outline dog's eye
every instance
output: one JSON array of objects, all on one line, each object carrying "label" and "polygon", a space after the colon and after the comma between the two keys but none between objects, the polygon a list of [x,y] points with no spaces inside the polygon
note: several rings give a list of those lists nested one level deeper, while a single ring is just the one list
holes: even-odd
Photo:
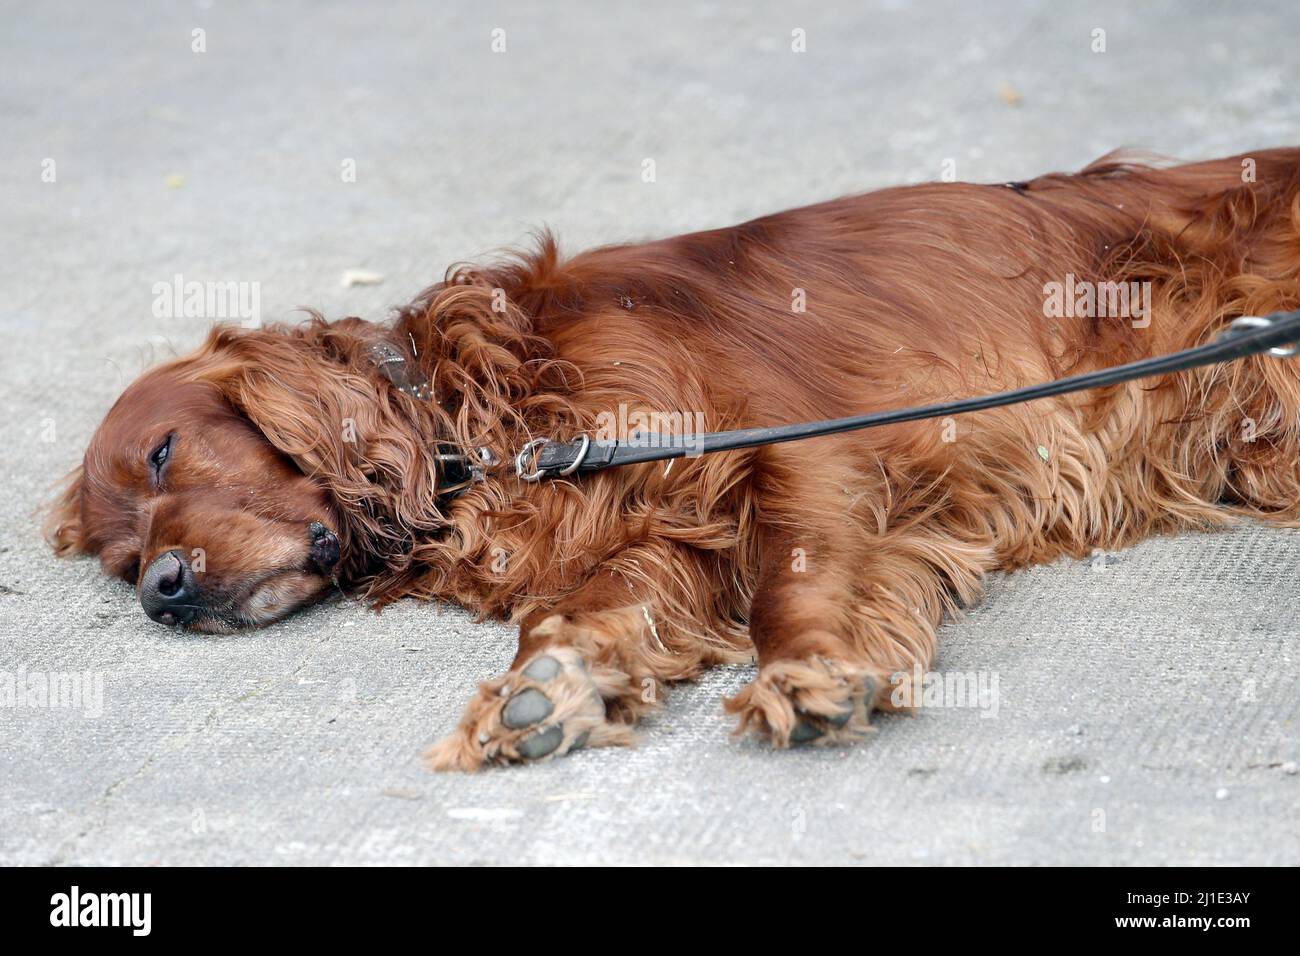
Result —
[{"label": "dog's eye", "polygon": [[170,435],[149,455],[149,462],[154,472],[155,476],[160,476],[163,469],[170,459],[173,440],[174,436]]}]

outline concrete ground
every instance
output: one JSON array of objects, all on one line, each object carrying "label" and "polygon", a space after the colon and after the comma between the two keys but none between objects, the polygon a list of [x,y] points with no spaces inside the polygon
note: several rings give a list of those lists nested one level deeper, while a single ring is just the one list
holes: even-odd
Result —
[{"label": "concrete ground", "polygon": [[[548,765],[464,777],[426,773],[420,751],[452,727],[476,681],[499,673],[511,658],[512,634],[445,609],[405,602],[378,616],[349,602],[316,609],[261,632],[218,638],[183,636],[146,621],[128,588],[103,578],[92,561],[56,562],[41,544],[34,512],[122,387],[154,358],[195,345],[208,321],[153,317],[153,284],[173,279],[258,281],[265,320],[304,306],[379,319],[457,261],[518,241],[546,222],[569,249],[715,226],[851,191],[940,177],[951,159],[958,179],[997,181],[1078,166],[1121,144],[1195,159],[1300,141],[1300,12],[1293,3],[890,3],[562,5],[277,3],[6,4],[0,11],[0,385],[4,427],[0,456],[0,863],[186,864],[487,863],[1235,864],[1300,862],[1300,590],[1300,537],[1259,529],[1150,541],[1113,559],[1060,564],[992,581],[986,602],[943,632],[940,669],[998,679],[997,708],[930,708],[880,721],[880,733],[857,749],[777,753],[731,738],[719,701],[752,676],[748,667],[725,668],[675,692],[632,750],[589,751]],[[73,707],[47,707],[5,686],[70,671],[89,676]],[[350,268],[383,275],[377,285],[341,286]],[[806,30],[806,53],[791,52],[793,30]]]}]

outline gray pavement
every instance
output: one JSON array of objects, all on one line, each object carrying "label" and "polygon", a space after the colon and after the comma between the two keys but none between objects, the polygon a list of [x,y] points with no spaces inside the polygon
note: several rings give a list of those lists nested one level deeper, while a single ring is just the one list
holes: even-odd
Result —
[{"label": "gray pavement", "polygon": [[[439,276],[447,264],[523,240],[533,225],[550,224],[568,249],[728,224],[767,211],[884,185],[938,178],[950,158],[960,179],[994,181],[1080,166],[1116,145],[1138,146],[1189,159],[1300,142],[1300,13],[1293,3],[1213,4],[905,3],[556,5],[341,4],[5,4],[0,10],[0,474],[0,863],[946,863],[1300,863],[1300,537],[1246,526],[1231,533],[1149,541],[1106,562],[1067,562],[992,581],[986,602],[943,630],[940,669],[997,676],[997,716],[972,708],[933,708],[882,720],[876,737],[857,749],[779,753],[733,738],[718,701],[750,678],[749,667],[725,668],[675,692],[632,750],[593,751],[534,768],[438,777],[422,769],[420,751],[453,726],[474,683],[510,661],[512,634],[450,610],[405,601],[379,616],[348,602],[321,607],[259,633],[186,638],[146,621],[126,587],[103,578],[92,561],[56,562],[40,543],[34,511],[126,382],[157,357],[195,345],[207,322],[152,316],[153,284],[173,278],[258,281],[265,320],[302,306],[378,318]],[[5,680],[72,671],[90,676],[75,708],[5,699]],[[380,284],[342,287],[349,268],[382,274]],[[806,30],[807,52],[790,52],[793,29]],[[1093,28],[1106,30],[1106,52],[1091,52]],[[492,52],[493,29],[505,29],[505,53]],[[205,29],[206,52],[193,52],[193,29]],[[644,159],[655,160],[656,182],[641,181]]]}]

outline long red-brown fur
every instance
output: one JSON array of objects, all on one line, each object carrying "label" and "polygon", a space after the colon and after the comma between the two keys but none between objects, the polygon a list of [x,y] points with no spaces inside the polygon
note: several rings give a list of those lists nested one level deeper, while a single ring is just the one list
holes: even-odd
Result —
[{"label": "long red-brown fur", "polygon": [[[565,260],[545,235],[534,251],[497,264],[454,269],[383,328],[356,320],[253,331],[217,329],[198,353],[166,368],[168,376],[210,384],[329,494],[341,514],[345,579],[377,605],[405,596],[455,601],[483,615],[521,623],[518,669],[541,653],[578,653],[547,691],[567,725],[564,745],[618,743],[666,684],[714,663],[759,656],[759,676],[728,703],[742,723],[783,746],[802,720],[831,742],[859,736],[872,706],[888,706],[888,676],[931,663],[942,616],[975,599],[986,572],[1124,546],[1152,534],[1249,518],[1291,523],[1300,511],[1300,381],[1292,364],[1265,357],[937,422],[926,421],[778,446],[612,470],[583,478],[521,484],[504,464],[448,505],[439,501],[434,446],[492,447],[505,462],[529,437],[570,438],[596,429],[600,415],[628,408],[702,413],[708,431],[836,417],[998,391],[1206,343],[1239,316],[1300,307],[1300,149],[1277,150],[1163,169],[1106,158],[1079,173],[1002,186],[938,184],[879,191],[664,241],[599,249]],[[520,757],[521,733],[501,725],[501,702],[528,680],[517,671],[482,688],[456,732],[433,752],[436,766],[466,768]],[[1043,287],[1071,275],[1081,282],[1151,282],[1150,325],[1124,317],[1046,318]],[[439,401],[422,401],[382,386],[366,351],[378,335],[407,349]],[[85,547],[76,484],[55,517],[62,550]],[[595,684],[606,711],[585,710],[584,679]],[[341,440],[345,419],[354,422],[357,441]]]}]

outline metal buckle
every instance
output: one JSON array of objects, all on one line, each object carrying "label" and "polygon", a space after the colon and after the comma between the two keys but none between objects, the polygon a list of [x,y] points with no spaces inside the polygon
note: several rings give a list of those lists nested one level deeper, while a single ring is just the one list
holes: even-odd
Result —
[{"label": "metal buckle", "polygon": [[[1228,329],[1229,334],[1250,329],[1271,327],[1273,323],[1269,318],[1258,316],[1243,316],[1233,320]],[[1270,348],[1267,353],[1277,357],[1290,358],[1300,354],[1300,342],[1287,346]]]},{"label": "metal buckle", "polygon": [[[551,441],[546,437],[529,440],[521,449],[515,460],[515,471],[520,480],[527,482],[538,482],[545,474],[545,470],[536,467],[537,450]],[[556,473],[557,477],[565,477],[573,475],[583,463],[591,446],[591,437],[584,434],[581,438],[581,444],[572,462]],[[533,453],[533,471],[525,474],[525,460],[530,453]]]},{"label": "metal buckle", "polygon": [[[525,474],[524,460],[530,454],[549,442],[548,438],[537,438],[529,441],[522,447],[515,459],[515,471],[520,480],[527,482],[538,482],[543,475],[543,471],[537,468],[530,474]],[[534,463],[536,458],[534,454]]]},{"label": "metal buckle", "polygon": [[589,436],[583,435],[581,440],[582,444],[572,464],[563,469],[558,472],[558,476],[568,476],[574,474],[584,461],[590,447],[591,441]]}]

